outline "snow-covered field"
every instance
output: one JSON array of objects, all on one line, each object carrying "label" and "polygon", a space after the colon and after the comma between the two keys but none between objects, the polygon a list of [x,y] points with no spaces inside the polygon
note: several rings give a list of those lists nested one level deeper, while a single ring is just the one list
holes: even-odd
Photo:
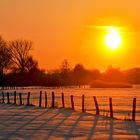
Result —
[{"label": "snow-covered field", "polygon": [[22,140],[26,139],[31,140],[139,140],[140,138],[140,122],[125,121],[116,119],[112,119],[105,117],[97,116],[92,114],[84,113],[79,112],[66,109],[46,109],[33,106],[21,106],[9,104],[0,104],[0,140],[9,140],[7,139],[16,140]]}]

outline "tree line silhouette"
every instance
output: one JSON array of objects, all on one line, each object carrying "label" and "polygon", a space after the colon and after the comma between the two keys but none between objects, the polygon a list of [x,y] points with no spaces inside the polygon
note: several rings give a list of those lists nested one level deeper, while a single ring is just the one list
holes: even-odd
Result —
[{"label": "tree line silhouette", "polygon": [[70,67],[69,62],[65,59],[62,63],[59,69],[54,70],[45,72],[45,70],[43,70],[38,67],[38,63],[33,57],[30,53],[32,49],[32,42],[27,40],[21,40],[5,41],[0,35],[0,87],[12,86],[16,87],[17,86],[66,86],[75,85],[79,86],[84,85],[89,85],[93,83],[91,82],[98,80],[106,82],[130,83],[131,84],[140,84],[140,68],[134,68],[126,70],[123,70],[123,71],[118,68],[108,67],[106,71],[105,72],[101,72],[97,69],[90,70],[85,68],[82,64],[76,64],[73,69]]}]

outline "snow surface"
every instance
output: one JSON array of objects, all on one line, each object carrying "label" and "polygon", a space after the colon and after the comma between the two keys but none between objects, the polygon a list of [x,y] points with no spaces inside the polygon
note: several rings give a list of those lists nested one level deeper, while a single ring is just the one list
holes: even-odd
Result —
[{"label": "snow surface", "polygon": [[126,121],[117,119],[113,119],[105,117],[98,116],[91,114],[87,113],[83,113],[66,109],[48,109],[40,108],[33,106],[27,106],[23,105],[23,106],[8,104],[0,104],[0,140],[22,140],[26,139],[27,140],[140,140],[140,122],[138,121],[134,122],[130,121]]}]

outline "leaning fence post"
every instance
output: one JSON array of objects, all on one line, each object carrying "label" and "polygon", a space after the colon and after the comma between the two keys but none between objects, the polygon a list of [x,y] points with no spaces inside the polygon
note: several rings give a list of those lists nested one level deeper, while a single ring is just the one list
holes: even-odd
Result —
[{"label": "leaning fence post", "polygon": [[45,108],[47,108],[47,93],[45,91]]},{"label": "leaning fence post", "polygon": [[112,98],[109,98],[109,102],[110,110],[110,117],[113,118],[113,109],[112,102]]},{"label": "leaning fence post", "polygon": [[30,92],[28,92],[27,101],[27,105],[30,105]]},{"label": "leaning fence post", "polygon": [[7,92],[7,104],[11,103],[10,102],[9,97],[9,92]]},{"label": "leaning fence post", "polygon": [[52,106],[50,107],[54,108],[55,106],[55,96],[53,91],[52,94]]},{"label": "leaning fence post", "polygon": [[20,92],[19,95],[20,105],[22,105],[22,94]]},{"label": "leaning fence post", "polygon": [[42,101],[42,91],[40,91],[39,103],[39,107],[41,107]]},{"label": "leaning fence post", "polygon": [[62,94],[62,107],[65,108],[64,95],[63,91]]},{"label": "leaning fence post", "polygon": [[14,91],[14,104],[16,104],[16,91]]},{"label": "leaning fence post", "polygon": [[99,111],[100,113],[98,103],[96,97],[97,96],[93,96],[95,104],[96,110],[96,115],[99,115]]},{"label": "leaning fence post", "polygon": [[133,98],[133,104],[132,117],[132,121],[135,121],[136,107],[136,98]]},{"label": "leaning fence post", "polygon": [[83,93],[82,98],[82,112],[85,112],[84,101],[85,95]]},{"label": "leaning fence post", "polygon": [[76,110],[74,108],[74,104],[73,95],[69,96],[71,97],[71,102],[72,110]]}]

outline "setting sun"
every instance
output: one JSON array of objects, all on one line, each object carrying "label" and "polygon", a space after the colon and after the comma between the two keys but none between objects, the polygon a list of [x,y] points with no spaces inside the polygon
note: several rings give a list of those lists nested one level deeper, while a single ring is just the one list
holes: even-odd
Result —
[{"label": "setting sun", "polygon": [[121,44],[122,39],[121,38],[120,34],[119,33],[115,27],[109,27],[108,30],[108,32],[105,38],[105,40],[107,47],[114,50],[115,49],[119,48]]}]

